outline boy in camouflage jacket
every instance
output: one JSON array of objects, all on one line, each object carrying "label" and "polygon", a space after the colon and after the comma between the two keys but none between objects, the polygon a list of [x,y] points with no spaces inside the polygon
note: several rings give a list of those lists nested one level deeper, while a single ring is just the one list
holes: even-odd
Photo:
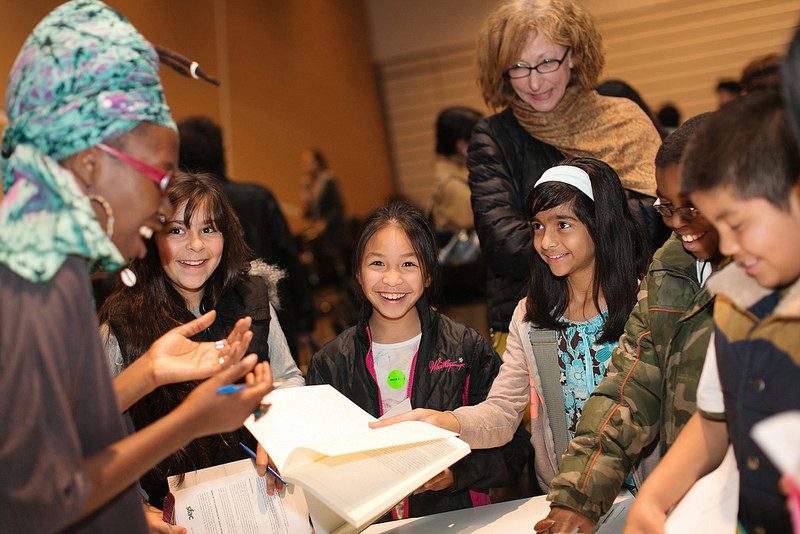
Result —
[{"label": "boy in camouflage jacket", "polygon": [[696,409],[695,392],[713,327],[712,314],[713,298],[702,286],[710,272],[720,267],[718,236],[712,225],[680,194],[680,157],[690,137],[708,114],[689,120],[665,140],[656,157],[658,196],[656,207],[674,234],[655,255],[647,274],[641,283],[638,302],[632,311],[605,378],[597,387],[586,404],[574,438],[561,459],[559,474],[552,481],[547,499],[552,502],[550,515],[536,525],[537,532],[571,531],[577,527],[583,532],[591,532],[599,517],[609,509],[629,473],[647,448],[663,455]]}]

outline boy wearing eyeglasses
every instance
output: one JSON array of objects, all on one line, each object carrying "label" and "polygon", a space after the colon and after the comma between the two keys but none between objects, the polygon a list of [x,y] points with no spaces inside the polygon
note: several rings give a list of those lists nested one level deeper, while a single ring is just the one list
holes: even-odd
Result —
[{"label": "boy wearing eyeglasses", "polygon": [[664,141],[656,156],[657,201],[654,206],[674,235],[657,251],[640,288],[639,299],[629,318],[607,373],[586,403],[574,437],[561,460],[559,473],[550,484],[551,513],[535,525],[536,532],[592,531],[599,518],[609,509],[632,469],[644,458],[634,476],[638,484],[672,443],[696,409],[695,393],[713,326],[712,316],[713,298],[704,288],[705,280],[724,262],[719,252],[718,235],[711,223],[681,194],[681,156],[690,138],[709,114],[691,118]]}]

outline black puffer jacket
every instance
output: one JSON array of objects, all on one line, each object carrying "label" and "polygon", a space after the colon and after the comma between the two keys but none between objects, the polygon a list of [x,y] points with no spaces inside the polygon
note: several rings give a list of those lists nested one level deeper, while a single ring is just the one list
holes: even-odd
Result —
[{"label": "black puffer jacket", "polygon": [[487,266],[488,325],[492,330],[506,332],[515,307],[524,294],[530,271],[529,259],[532,248],[532,236],[525,212],[525,199],[543,172],[564,158],[558,150],[532,137],[517,121],[510,108],[478,123],[473,131],[467,159],[475,225]]},{"label": "black puffer jacket", "polygon": [[[485,399],[501,362],[487,340],[470,328],[432,310],[421,300],[416,304],[422,327],[422,336],[412,379],[411,403],[413,408],[427,408],[445,411],[465,405],[474,405]],[[528,434],[521,425],[511,442],[502,447],[475,451],[452,466],[455,486],[448,490],[412,495],[407,502],[409,518],[473,506],[468,489],[483,490],[516,482],[531,452]],[[370,308],[356,326],[348,329],[326,345],[312,357],[306,379],[307,385],[330,384],[367,412],[376,417],[380,416],[378,385],[368,369],[366,359],[370,346],[367,324]],[[437,360],[453,362],[455,366],[435,365]]]}]

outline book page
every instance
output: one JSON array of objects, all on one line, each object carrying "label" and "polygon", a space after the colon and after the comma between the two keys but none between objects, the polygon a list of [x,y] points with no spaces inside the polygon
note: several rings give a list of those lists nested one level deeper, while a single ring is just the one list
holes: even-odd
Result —
[{"label": "book page", "polygon": [[272,496],[267,495],[264,478],[259,477],[252,461],[247,459],[186,474],[183,485],[177,483],[178,477],[170,477],[170,490],[175,498],[175,515],[176,523],[187,528],[191,534],[311,534],[311,527],[308,520],[308,511],[301,487],[291,485],[283,491]]},{"label": "book page", "polygon": [[330,385],[319,385],[275,390],[265,396],[263,402],[272,404],[269,411],[256,422],[252,415],[243,423],[269,454],[282,473],[291,451],[300,446],[308,446],[314,443],[329,441],[369,431],[368,423],[376,420],[340,393]]},{"label": "book page", "polygon": [[380,420],[388,419],[388,418],[408,412],[412,410],[411,401],[410,397],[408,397],[401,402],[397,404],[389,410],[384,413],[379,419]]},{"label": "book page", "polygon": [[778,469],[783,474],[792,477],[796,485],[800,483],[800,411],[795,410],[780,413],[764,419],[754,425],[751,431],[751,436],[769,459]]},{"label": "book page", "polygon": [[312,449],[329,456],[354,453],[374,449],[456,436],[458,434],[418,421],[409,421],[377,429],[370,429],[368,423],[376,420],[331,386],[322,385],[273,391],[263,399],[272,405],[267,414],[257,421],[251,415],[244,424],[262,445],[283,474],[292,451],[300,447]]},{"label": "book page", "polygon": [[[323,458],[294,469],[287,470],[286,477],[303,485],[307,494],[311,494],[356,527],[360,527],[377,518],[406,496],[439,473],[469,453],[469,446],[457,438],[452,437],[421,443],[402,445],[358,453]],[[314,518],[314,508],[310,510]]]},{"label": "book page", "polygon": [[405,421],[400,423],[376,429],[368,429],[364,432],[344,437],[311,444],[306,447],[327,456],[343,455],[395,446],[456,437],[456,433],[419,421]]}]

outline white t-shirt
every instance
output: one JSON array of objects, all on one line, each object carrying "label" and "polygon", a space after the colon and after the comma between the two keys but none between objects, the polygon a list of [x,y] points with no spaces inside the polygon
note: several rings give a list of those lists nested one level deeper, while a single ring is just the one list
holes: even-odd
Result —
[{"label": "white t-shirt", "polygon": [[421,333],[416,336],[405,341],[389,344],[383,344],[372,341],[372,351],[374,366],[382,403],[382,414],[407,398],[407,391],[408,383],[411,378],[411,366],[419,346],[421,338]]},{"label": "white t-shirt", "polygon": [[712,272],[711,264],[709,260],[702,260],[696,259],[696,267],[698,279],[702,288]]},{"label": "white t-shirt", "polygon": [[703,368],[698,385],[697,394],[697,403],[698,409],[707,414],[721,415],[725,413],[725,409],[721,383],[719,377],[714,341],[716,336],[712,332]]}]

